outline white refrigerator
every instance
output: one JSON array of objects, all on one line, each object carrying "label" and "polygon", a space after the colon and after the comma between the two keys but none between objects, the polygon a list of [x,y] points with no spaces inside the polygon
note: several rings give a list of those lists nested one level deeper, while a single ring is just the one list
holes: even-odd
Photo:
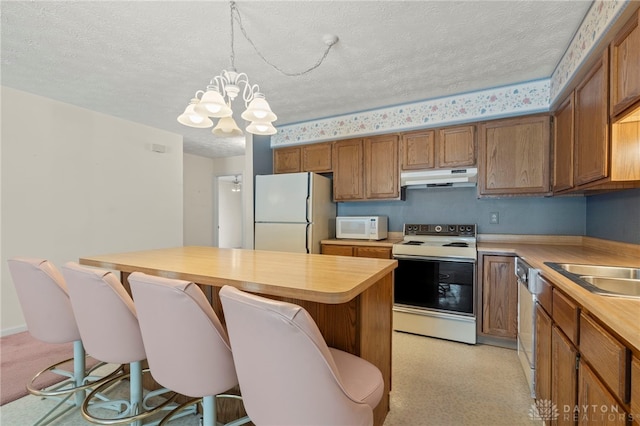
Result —
[{"label": "white refrigerator", "polygon": [[332,200],[332,180],[316,173],[305,172],[270,175],[257,175],[255,183],[255,237],[254,246],[256,250],[263,250],[308,253],[320,253],[320,241],[335,237],[336,204]]}]

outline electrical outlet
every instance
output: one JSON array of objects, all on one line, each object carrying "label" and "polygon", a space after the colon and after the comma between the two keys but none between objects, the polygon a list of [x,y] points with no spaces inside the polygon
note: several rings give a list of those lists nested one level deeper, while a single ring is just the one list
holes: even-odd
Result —
[{"label": "electrical outlet", "polygon": [[491,212],[490,215],[489,223],[492,224],[498,224],[499,222],[499,212]]}]

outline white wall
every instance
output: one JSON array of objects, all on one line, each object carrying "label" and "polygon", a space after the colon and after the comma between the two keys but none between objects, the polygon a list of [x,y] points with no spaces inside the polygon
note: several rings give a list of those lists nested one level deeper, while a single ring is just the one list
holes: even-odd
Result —
[{"label": "white wall", "polygon": [[195,245],[200,246],[215,246],[215,235],[213,227],[214,207],[214,159],[194,155],[184,154],[184,242],[185,246]]},{"label": "white wall", "polygon": [[[225,220],[225,218],[218,218],[217,205],[219,195],[216,186],[216,176],[245,175],[246,161],[245,156],[226,157],[213,159],[184,153],[184,245],[217,246],[218,236],[214,225],[219,220]],[[243,200],[247,197],[253,198],[252,193],[244,195],[245,185],[243,181],[243,189],[241,193]],[[241,243],[237,245],[247,248],[253,247]],[[238,217],[246,217],[246,214],[241,211]],[[251,220],[249,228],[253,229],[253,224]],[[246,224],[243,224],[244,232],[246,232]],[[253,209],[253,203],[249,207]]]},{"label": "white wall", "polygon": [[[82,256],[114,252],[176,246],[183,244],[183,160],[181,136],[12,89],[1,87],[2,112],[1,203],[2,207],[1,226],[1,322],[3,335],[24,329],[24,321],[8,270],[6,259],[15,256],[45,257],[59,265]],[[163,144],[167,151],[161,154],[151,151],[151,144]]]}]

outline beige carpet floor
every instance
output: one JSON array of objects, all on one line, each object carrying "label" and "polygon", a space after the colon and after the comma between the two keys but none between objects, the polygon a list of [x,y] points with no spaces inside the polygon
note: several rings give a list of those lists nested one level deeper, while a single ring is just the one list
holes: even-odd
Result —
[{"label": "beige carpet floor", "polygon": [[[533,402],[529,396],[526,381],[515,351],[486,345],[469,345],[395,332],[393,338],[393,378],[391,400],[391,409],[383,426],[439,426],[468,425],[493,426],[542,425],[529,419],[529,411]],[[28,396],[0,407],[0,423],[4,426],[21,426],[33,423],[53,403]],[[87,424],[76,411],[57,420],[53,425],[77,426]],[[180,426],[198,426],[198,419],[190,416],[171,423]]]}]

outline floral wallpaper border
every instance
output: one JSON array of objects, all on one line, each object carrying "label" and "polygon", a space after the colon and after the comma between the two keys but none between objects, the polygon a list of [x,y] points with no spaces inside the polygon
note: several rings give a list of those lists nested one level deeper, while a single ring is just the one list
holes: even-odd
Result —
[{"label": "floral wallpaper border", "polygon": [[390,131],[432,127],[440,125],[494,118],[507,115],[533,113],[548,110],[549,104],[549,79],[435,99],[340,116],[280,127],[277,134],[271,137],[271,146],[275,147],[310,142],[317,142],[355,136],[378,134]]},{"label": "floral wallpaper border", "polygon": [[550,100],[553,102],[573,76],[584,60],[588,57],[592,50],[611,25],[628,5],[630,0],[619,1],[603,0],[598,0],[594,2],[551,77],[551,91]]},{"label": "floral wallpaper border", "polygon": [[609,0],[596,0],[590,9],[551,78],[457,95],[378,109],[278,127],[278,133],[271,137],[271,147],[275,148],[283,146],[316,142],[397,131],[448,125],[467,122],[548,111],[552,102],[561,91],[602,36],[628,4],[630,0],[613,1]]}]

